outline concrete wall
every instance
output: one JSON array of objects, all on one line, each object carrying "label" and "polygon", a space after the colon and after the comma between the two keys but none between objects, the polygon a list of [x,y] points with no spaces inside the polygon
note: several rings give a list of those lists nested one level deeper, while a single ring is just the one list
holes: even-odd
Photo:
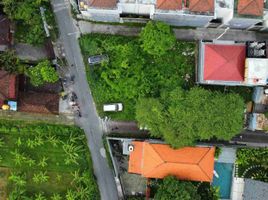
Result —
[{"label": "concrete wall", "polygon": [[154,10],[154,5],[146,4],[130,3],[118,3],[118,9],[123,13],[133,14],[142,15],[149,15],[153,14],[155,9]]},{"label": "concrete wall", "polygon": [[89,9],[85,11],[81,11],[81,13],[85,19],[88,19],[93,21],[108,22],[120,22],[120,11],[116,9],[112,10],[98,9]]},{"label": "concrete wall", "polygon": [[233,19],[229,21],[229,24],[230,28],[242,29],[246,29],[253,25],[257,23],[262,22],[262,19],[258,19],[242,18],[236,18],[234,17]]},{"label": "concrete wall", "polygon": [[177,13],[179,14],[173,13],[164,13],[158,12],[156,11],[152,17],[153,20],[162,21],[174,26],[183,26],[198,27],[202,27],[206,26],[208,22],[214,18],[214,16],[198,15],[185,14]]}]

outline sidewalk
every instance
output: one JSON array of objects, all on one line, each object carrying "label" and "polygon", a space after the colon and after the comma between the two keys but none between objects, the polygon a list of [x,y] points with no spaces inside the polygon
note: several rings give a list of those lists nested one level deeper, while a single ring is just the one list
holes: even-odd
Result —
[{"label": "sidewalk", "polygon": [[0,111],[0,119],[20,120],[29,121],[49,123],[55,124],[74,125],[74,120],[72,116],[68,115],[49,115],[34,113],[19,112],[9,111]]},{"label": "sidewalk", "polygon": [[38,61],[38,60],[47,59],[48,57],[47,51],[46,51],[45,47],[38,47],[27,44],[19,43],[15,45],[15,50],[19,58],[23,60]]},{"label": "sidewalk", "polygon": [[139,134],[143,134],[148,133],[148,131],[142,130],[140,130],[136,122],[132,122],[116,121],[109,121],[111,120],[105,121],[104,119],[103,123],[105,132],[110,133],[118,133]]},{"label": "sidewalk", "polygon": [[[81,19],[78,23],[82,34],[93,33],[98,33],[115,35],[132,36],[138,36],[142,28],[140,27],[134,27],[123,25],[98,24],[86,21],[81,21]],[[226,29],[214,29],[210,28],[210,29],[205,28],[189,29],[185,29],[173,28],[174,32],[177,39],[182,40],[186,40],[190,41],[197,40],[211,40],[215,39],[221,35]],[[267,40],[267,33],[260,33],[252,31],[238,30],[230,29],[219,39],[223,40],[246,41]]]}]

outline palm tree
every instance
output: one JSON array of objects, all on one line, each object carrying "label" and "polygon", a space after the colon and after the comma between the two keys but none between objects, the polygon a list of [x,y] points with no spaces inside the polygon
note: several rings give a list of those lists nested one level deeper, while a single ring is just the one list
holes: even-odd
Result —
[{"label": "palm tree", "polygon": [[19,187],[15,187],[13,191],[11,191],[8,197],[8,200],[15,200],[22,199],[26,199],[28,198],[24,195],[26,191],[24,191],[26,190]]},{"label": "palm tree", "polygon": [[22,144],[22,142],[20,137],[19,136],[16,142],[16,144],[19,148]]},{"label": "palm tree", "polygon": [[57,147],[60,142],[58,138],[54,135],[49,134],[47,137],[48,142],[50,142],[51,143],[53,147]]},{"label": "palm tree", "polygon": [[33,140],[29,138],[28,138],[26,142],[27,146],[31,149],[33,149],[36,145],[36,144],[35,140]]},{"label": "palm tree", "polygon": [[54,195],[53,193],[53,197],[52,195],[51,200],[62,200],[62,196],[61,198],[60,194],[55,193]]},{"label": "palm tree", "polygon": [[39,193],[35,194],[35,200],[46,200],[46,199],[43,193]]},{"label": "palm tree", "polygon": [[36,162],[34,161],[36,160],[29,158],[31,157],[28,157],[26,162],[28,163],[29,167],[30,167],[34,166]]},{"label": "palm tree", "polygon": [[23,162],[27,159],[25,155],[23,153],[19,153],[19,152],[16,148],[15,150],[10,153],[14,156],[14,159],[13,160],[15,161],[15,165],[21,166],[22,162]]},{"label": "palm tree", "polygon": [[72,173],[73,179],[71,183],[73,186],[73,184],[78,185],[80,184],[82,180],[80,179],[83,177],[80,176],[80,172],[81,171],[78,170],[74,171],[74,173]]},{"label": "palm tree", "polygon": [[40,174],[40,181],[41,183],[48,182],[49,178],[49,175],[48,177],[47,172],[40,172],[39,176]]},{"label": "palm tree", "polygon": [[62,177],[62,175],[58,174],[56,175],[56,179],[59,183],[61,181]]},{"label": "palm tree", "polygon": [[38,166],[42,167],[43,168],[47,166],[48,165],[47,162],[48,158],[44,156],[43,156],[41,160],[39,161]]},{"label": "palm tree", "polygon": [[0,138],[0,147],[3,147],[5,143],[3,139],[4,138]]},{"label": "palm tree", "polygon": [[39,146],[44,144],[44,142],[43,138],[41,134],[39,134],[35,136],[35,140],[36,146]]},{"label": "palm tree", "polygon": [[48,177],[47,172],[41,172],[43,171],[40,172],[36,174],[34,174],[33,178],[33,182],[36,183],[43,183],[48,182],[49,178],[49,175]]},{"label": "palm tree", "polygon": [[65,197],[66,197],[66,200],[75,200],[77,196],[76,192],[72,190],[68,190]]},{"label": "palm tree", "polygon": [[13,172],[11,172],[10,177],[9,175],[8,180],[12,181],[17,186],[22,187],[26,185],[25,174],[20,175],[20,174]]},{"label": "palm tree", "polygon": [[78,162],[77,161],[79,157],[79,154],[84,150],[82,145],[76,145],[72,143],[70,143],[69,141],[63,145],[63,149],[67,156],[67,158],[65,160],[65,164],[69,164],[73,163],[78,165]]}]

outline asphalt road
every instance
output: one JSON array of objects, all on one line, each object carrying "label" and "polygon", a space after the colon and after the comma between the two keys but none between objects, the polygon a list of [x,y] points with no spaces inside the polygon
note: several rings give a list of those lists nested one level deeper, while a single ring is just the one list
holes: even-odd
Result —
[{"label": "asphalt road", "polygon": [[113,174],[109,167],[103,151],[102,134],[103,136],[101,125],[87,81],[86,77],[85,68],[83,61],[82,55],[80,49],[77,38],[79,34],[75,24],[72,18],[68,1],[62,0],[52,0],[53,9],[56,16],[56,18],[60,32],[60,39],[63,44],[67,60],[70,66],[75,65],[72,67],[70,67],[70,73],[75,75],[75,82],[73,87],[78,97],[78,102],[80,106],[82,113],[82,117],[76,122],[84,129],[88,139],[88,145],[91,152],[93,163],[94,173],[97,179],[97,181],[101,195],[101,200],[117,200],[118,198],[117,191]]},{"label": "asphalt road", "polygon": [[[174,34],[178,40],[194,41],[203,40],[210,40],[218,38],[220,36],[220,40],[243,41],[258,41],[267,40],[267,33],[263,33],[259,32],[242,30],[230,29],[225,31],[225,29],[205,28],[195,28],[197,29],[191,28],[173,28]],[[87,21],[80,20],[78,23],[81,31],[83,34],[90,33],[98,33],[115,35],[132,36],[138,36],[142,28],[140,27],[132,27],[124,25],[120,25],[98,24]]]}]

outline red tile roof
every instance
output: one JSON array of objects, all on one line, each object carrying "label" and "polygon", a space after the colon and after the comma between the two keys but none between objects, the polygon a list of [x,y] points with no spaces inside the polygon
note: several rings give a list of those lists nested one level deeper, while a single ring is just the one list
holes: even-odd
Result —
[{"label": "red tile roof", "polygon": [[189,10],[193,12],[210,12],[214,13],[214,0],[189,0]]},{"label": "red tile roof", "polygon": [[134,151],[130,153],[129,161],[129,165],[128,172],[133,173],[140,174],[144,177],[151,178],[163,178],[169,175],[173,175],[182,180],[203,181],[211,182],[213,178],[214,162],[214,158],[215,148],[203,147],[188,147],[177,149],[171,149],[168,145],[160,144],[153,144],[146,142],[140,142],[137,141],[133,142],[134,147]]},{"label": "red tile roof", "polygon": [[249,15],[262,16],[263,14],[264,5],[264,1],[262,0],[238,0],[238,4],[237,9],[238,14],[243,15]]},{"label": "red tile roof", "polygon": [[88,0],[87,6],[88,5],[90,7],[105,8],[112,8],[116,7],[117,3],[117,0]]},{"label": "red tile roof", "polygon": [[16,99],[17,97],[17,76],[13,74],[9,74],[8,72],[1,70],[0,71],[0,106],[2,106],[5,100],[10,99]]},{"label": "red tile roof", "polygon": [[27,92],[22,92],[19,94],[19,98],[18,111],[25,112],[31,112],[49,114],[58,114],[59,110],[59,95],[57,94],[47,93]]},{"label": "red tile roof", "polygon": [[10,35],[11,37],[10,32],[10,21],[4,16],[0,15],[0,45],[7,45],[9,44],[11,40]]},{"label": "red tile roof", "polygon": [[156,4],[157,9],[168,10],[181,10],[182,8],[182,0],[157,0],[157,6]]},{"label": "red tile roof", "polygon": [[205,44],[204,57],[204,80],[208,80],[231,81],[243,81],[244,79],[245,62],[246,50],[246,46],[242,44],[236,45],[229,45],[209,44]]}]

